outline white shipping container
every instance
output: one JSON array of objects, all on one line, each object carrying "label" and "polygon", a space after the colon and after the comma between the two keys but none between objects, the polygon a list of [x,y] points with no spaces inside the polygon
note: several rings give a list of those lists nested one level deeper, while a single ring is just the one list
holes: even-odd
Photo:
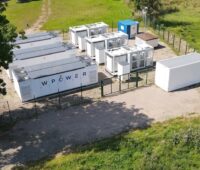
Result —
[{"label": "white shipping container", "polygon": [[85,25],[81,25],[81,26],[70,27],[69,29],[70,37],[72,44],[75,44],[73,45],[78,46],[78,37],[87,37],[88,35],[88,29]]},{"label": "white shipping container", "polygon": [[154,51],[153,47],[152,47],[148,45],[144,45],[146,46],[138,47],[139,46],[131,47],[127,46],[116,48],[115,48],[108,50],[105,51],[106,65],[106,70],[110,72],[110,73],[114,75],[118,75],[118,64],[122,62],[124,63],[124,62],[128,63],[130,68],[129,69],[130,71],[134,71],[140,69],[151,66],[153,66],[153,51]]},{"label": "white shipping container", "polygon": [[70,61],[67,63],[60,62],[62,63],[58,63],[46,68],[36,67],[18,68],[13,70],[13,77],[15,89],[22,102],[27,101],[44,96],[64,91],[69,90],[83,86],[87,86],[98,82],[98,78],[97,65],[88,59],[84,59],[79,57],[77,61]]},{"label": "white shipping container", "polygon": [[95,59],[96,59],[95,52],[95,48],[104,49],[106,49],[105,50],[114,48],[119,47],[126,45],[127,45],[128,41],[128,35],[122,32],[114,32],[112,33],[107,33],[100,35],[93,36],[85,38],[86,40],[86,45],[87,55],[92,58]]},{"label": "white shipping container", "polygon": [[158,61],[156,64],[155,84],[164,90],[168,92],[176,90],[182,88],[199,83],[200,83],[200,73],[199,75],[200,69],[200,54],[196,53],[192,53],[187,55],[166,59],[167,60]]},{"label": "white shipping container", "polygon": [[[83,49],[79,46],[80,42],[84,42],[80,40],[79,40],[78,36],[79,37],[83,38],[91,36],[96,35],[102,34],[107,32],[108,28],[108,25],[103,22],[97,22],[99,23],[88,24],[79,26],[71,27],[69,29],[71,42],[75,45],[80,47],[79,48],[82,50],[86,50],[84,49]],[[82,47],[84,47],[83,45]]]}]

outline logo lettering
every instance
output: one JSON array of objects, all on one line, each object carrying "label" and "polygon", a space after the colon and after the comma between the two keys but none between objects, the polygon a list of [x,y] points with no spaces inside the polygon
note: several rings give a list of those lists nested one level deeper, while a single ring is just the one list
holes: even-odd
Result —
[{"label": "logo lettering", "polygon": [[45,81],[43,82],[42,83],[43,86],[47,85],[47,81]]},{"label": "logo lettering", "polygon": [[66,76],[66,80],[70,80],[71,78],[71,76]]},{"label": "logo lettering", "polygon": [[52,84],[55,82],[55,79],[53,79],[51,80]]},{"label": "logo lettering", "polygon": [[62,82],[63,80],[62,75],[61,77],[60,75],[59,82]]}]

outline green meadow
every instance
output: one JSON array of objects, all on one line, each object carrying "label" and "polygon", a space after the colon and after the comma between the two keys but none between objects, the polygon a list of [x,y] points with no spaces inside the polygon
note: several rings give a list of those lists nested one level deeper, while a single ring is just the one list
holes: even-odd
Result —
[{"label": "green meadow", "polygon": [[165,24],[163,25],[168,28],[170,30],[174,32],[178,35],[179,35],[184,39],[194,48],[200,50],[200,1],[198,0],[192,0],[188,1],[182,0],[173,0],[171,1],[164,1],[166,2],[164,6],[167,7],[171,7],[177,9],[173,12],[171,12],[165,15],[161,18],[161,22]]},{"label": "green meadow", "polygon": [[161,123],[157,123],[146,129],[133,131],[117,136],[88,145],[76,148],[72,153],[41,161],[28,166],[26,169],[33,170],[72,170],[122,170],[190,170],[198,170],[200,166],[200,116],[195,118],[180,118]]},{"label": "green meadow", "polygon": [[127,4],[124,3],[124,0],[71,0],[73,1],[65,0],[51,0],[51,6],[52,14],[46,24],[44,24],[43,29],[48,30],[59,30],[63,29],[66,30],[71,26],[79,25],[83,24],[96,22],[103,21],[107,23],[111,26],[112,26],[112,21],[115,28],[116,27],[117,21],[121,19],[130,18],[131,16],[131,11]]},{"label": "green meadow", "polygon": [[30,26],[35,22],[40,15],[41,14],[42,0],[37,0],[25,3],[17,3],[17,0],[10,0],[9,2],[8,0],[8,5],[7,9],[5,13],[8,18],[12,24],[16,26],[18,30],[19,31],[27,28],[27,24]]}]

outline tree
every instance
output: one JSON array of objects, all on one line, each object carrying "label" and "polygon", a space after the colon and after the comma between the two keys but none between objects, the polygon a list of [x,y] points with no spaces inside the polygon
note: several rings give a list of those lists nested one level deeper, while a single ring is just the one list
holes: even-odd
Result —
[{"label": "tree", "polygon": [[132,0],[134,1],[135,9],[138,10],[142,10],[144,7],[148,7],[147,14],[148,17],[153,21],[154,21],[159,18],[161,11],[162,5],[161,0]]},{"label": "tree", "polygon": [[[13,54],[12,50],[15,46],[14,43],[17,36],[16,29],[16,27],[11,24],[10,23],[6,17],[3,13],[6,9],[7,3],[1,2],[0,3],[0,72],[2,71],[1,69],[3,68],[7,69],[8,68],[8,64],[12,62],[12,58]],[[6,85],[4,81],[0,77],[0,94],[1,94],[5,95],[6,93],[5,85]]]}]

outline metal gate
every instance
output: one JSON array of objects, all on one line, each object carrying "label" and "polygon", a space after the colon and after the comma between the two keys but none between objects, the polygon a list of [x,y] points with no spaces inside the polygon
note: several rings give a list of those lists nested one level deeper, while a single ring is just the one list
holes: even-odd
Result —
[{"label": "metal gate", "polygon": [[100,82],[101,90],[101,96],[103,97],[108,96],[113,94],[122,92],[138,88],[138,87],[142,87],[150,85],[154,83],[154,74],[155,72],[153,68],[147,68],[149,69],[141,70],[127,74],[121,76],[117,76],[105,79]]}]

